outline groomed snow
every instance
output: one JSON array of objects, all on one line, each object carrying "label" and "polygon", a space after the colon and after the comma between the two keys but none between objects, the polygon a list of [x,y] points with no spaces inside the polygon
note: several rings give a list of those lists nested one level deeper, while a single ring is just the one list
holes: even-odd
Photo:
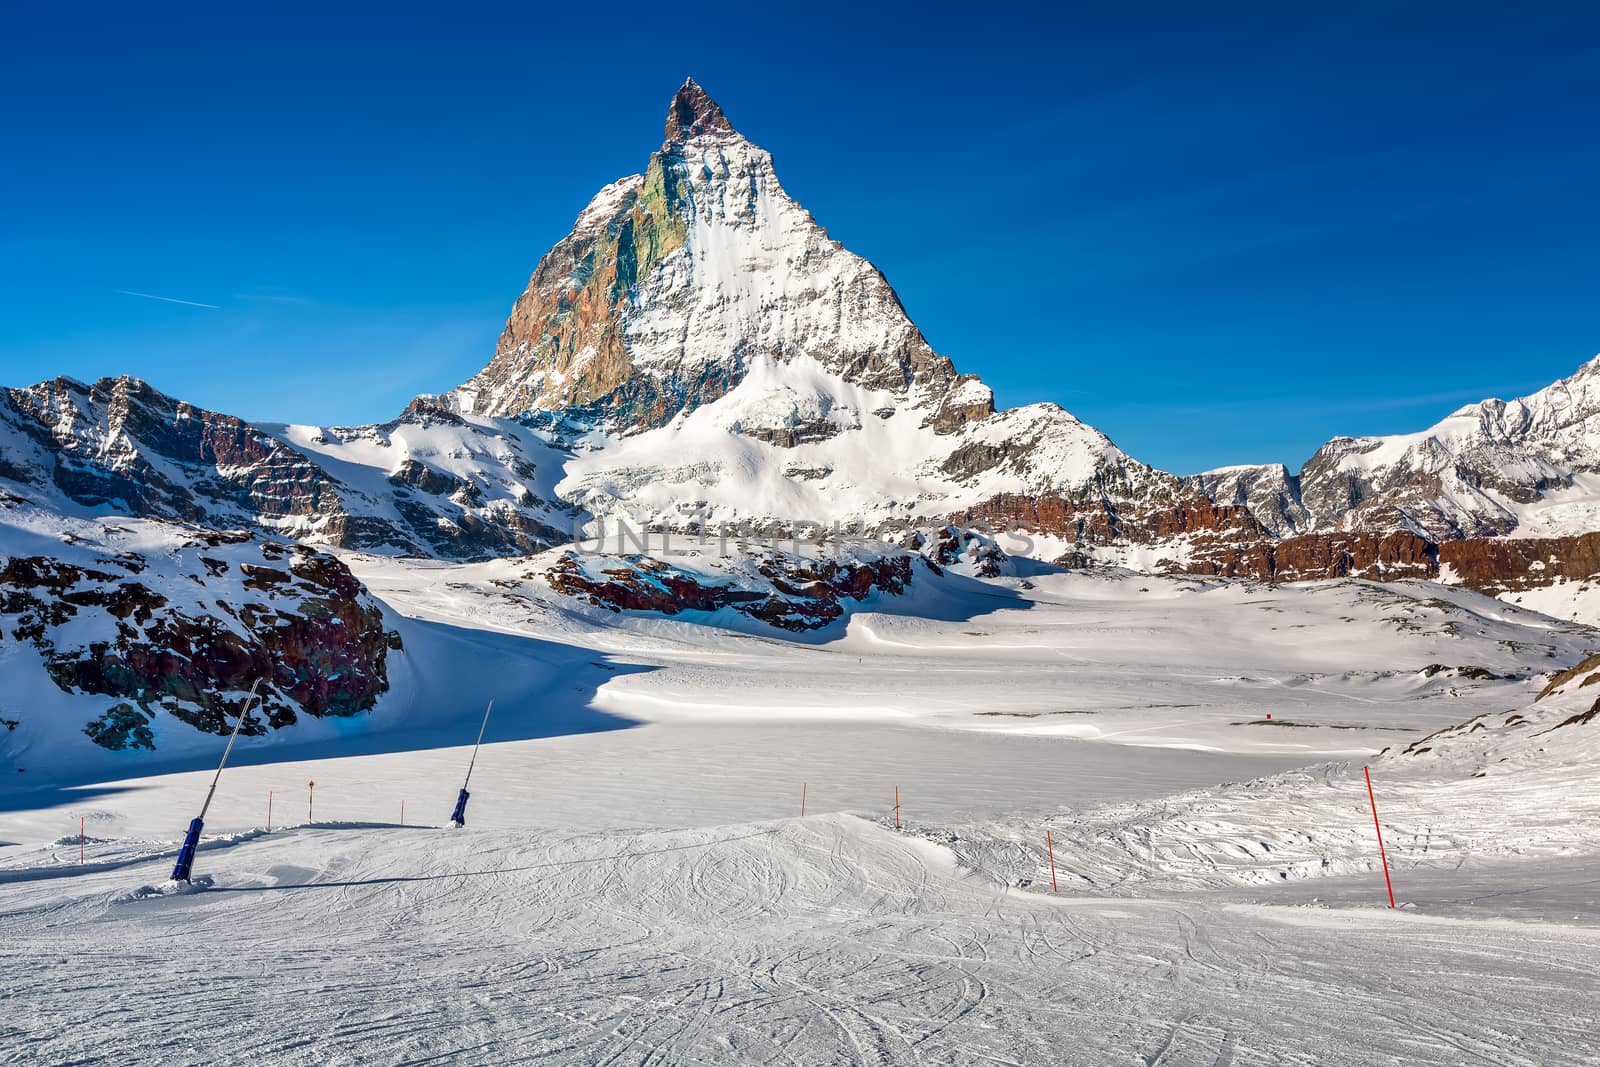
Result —
[{"label": "groomed snow", "polygon": [[[240,743],[210,814],[191,892],[163,891],[182,831],[207,789],[210,771],[112,775],[45,761],[0,796],[0,1040],[38,1062],[121,1062],[127,1055],[296,1063],[414,1061],[1036,1063],[1581,1063],[1588,1054],[1589,980],[1600,963],[1594,743],[1549,749],[1511,725],[1449,734],[1420,757],[1395,752],[1422,734],[1475,715],[1528,706],[1544,730],[1591,695],[1579,683],[1535,706],[1545,675],[1598,645],[1596,632],[1445,586],[1334,582],[1278,588],[1107,572],[915,581],[907,597],[872,597],[832,630],[795,638],[743,618],[618,615],[555,597],[538,577],[548,557],[461,566],[354,555],[349,559],[407,639],[390,694],[369,719]],[[1359,767],[1373,766],[1401,909],[1386,909]],[[483,701],[498,699],[475,770],[466,830],[439,830],[461,780]],[[213,759],[222,739],[197,736],[191,768]],[[717,578],[714,554],[676,561]],[[1049,830],[1060,892],[1050,892]]]}]

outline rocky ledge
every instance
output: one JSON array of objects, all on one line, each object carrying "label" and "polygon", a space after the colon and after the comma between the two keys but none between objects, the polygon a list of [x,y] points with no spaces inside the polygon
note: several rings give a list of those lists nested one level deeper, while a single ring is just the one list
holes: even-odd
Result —
[{"label": "rocky ledge", "polygon": [[845,613],[844,600],[863,601],[874,591],[902,594],[912,581],[914,556],[894,553],[874,560],[828,559],[815,560],[773,553],[752,561],[753,569],[721,582],[648,556],[584,557],[564,552],[542,576],[556,591],[617,612],[642,611],[673,615],[686,611],[710,613],[726,608],[781,629],[798,632],[826,627]]},{"label": "rocky ledge", "polygon": [[154,749],[158,739],[158,712],[166,712],[203,732],[227,733],[240,696],[258,678],[266,678],[261,707],[242,730],[257,735],[295,723],[299,715],[348,716],[370,710],[387,687],[387,655],[401,647],[398,633],[385,632],[382,612],[341,560],[308,547],[203,531],[170,552],[148,556],[133,552],[103,555],[88,564],[44,556],[10,556],[0,572],[0,634],[37,650],[48,677],[64,692],[106,698],[102,713],[82,728],[96,743],[111,749]]}]

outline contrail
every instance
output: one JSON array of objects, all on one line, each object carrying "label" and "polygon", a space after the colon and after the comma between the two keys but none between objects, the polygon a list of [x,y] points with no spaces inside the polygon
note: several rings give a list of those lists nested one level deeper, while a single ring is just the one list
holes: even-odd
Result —
[{"label": "contrail", "polygon": [[115,290],[119,294],[184,305],[216,310],[220,310],[220,306],[140,292],[124,290]]}]

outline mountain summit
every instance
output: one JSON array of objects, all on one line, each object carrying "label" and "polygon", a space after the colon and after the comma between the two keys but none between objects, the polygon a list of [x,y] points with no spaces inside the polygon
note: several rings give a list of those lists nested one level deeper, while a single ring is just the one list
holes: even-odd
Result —
[{"label": "mountain summit", "polygon": [[[740,135],[704,88],[689,78],[671,98],[663,143],[642,171],[605,186],[579,215],[570,234],[544,255],[513,308],[489,365],[443,400],[456,411],[562,426],[592,446],[567,464],[556,490],[562,500],[602,519],[614,515],[653,529],[694,522],[895,522],[1020,523],[1049,540],[1041,553],[1069,563],[1109,562],[1276,580],[1358,573],[1376,578],[1438,574],[1441,542],[1530,528],[1565,537],[1589,506],[1587,420],[1600,401],[1570,381],[1515,405],[1486,404],[1414,439],[1330,441],[1297,476],[1283,467],[1234,468],[1181,479],[1132,460],[1102,434],[1051,403],[997,412],[990,388],[932,349],[880,271],[833,240],[780,185],[769,153]],[[1540,502],[1578,492],[1554,523]]]},{"label": "mountain summit", "polygon": [[643,173],[622,178],[601,190],[578,217],[571,233],[545,255],[513,308],[490,365],[452,394],[462,411],[499,415],[562,411],[614,434],[652,429],[729,392],[762,358],[783,363],[809,357],[852,381],[905,396],[914,389],[931,396],[953,385],[957,378],[948,360],[933,352],[877,268],[836,243],[779,184],[769,154],[740,135],[701,87],[689,79],[676,93],[668,110],[665,144],[651,156]]},{"label": "mountain summit", "polygon": [[[714,101],[691,79],[676,92],[669,110],[665,141],[642,172],[608,185],[583,209],[570,234],[545,255],[513,308],[490,365],[455,391],[450,401],[462,412],[535,419],[554,418],[606,441],[571,465],[560,491],[598,516],[623,511],[640,523],[671,524],[684,503],[702,502],[718,520],[935,519],[989,505],[998,495],[1065,497],[1101,509],[1105,500],[1204,498],[1200,493],[1125,457],[1102,434],[1048,403],[996,414],[991,389],[933,350],[879,270],[838,243],[781,187],[770,154],[736,133]],[[675,457],[673,470],[658,469],[663,455]]]},{"label": "mountain summit", "polygon": [[680,142],[710,132],[735,132],[721,108],[691,77],[686,79],[673,98],[666,123],[665,134],[667,143]]}]

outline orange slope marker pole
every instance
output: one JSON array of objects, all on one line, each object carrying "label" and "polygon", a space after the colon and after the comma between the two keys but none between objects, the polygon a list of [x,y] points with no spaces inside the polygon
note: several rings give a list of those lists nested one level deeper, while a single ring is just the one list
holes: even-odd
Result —
[{"label": "orange slope marker pole", "polygon": [[1369,803],[1372,809],[1380,856],[1383,867],[1390,908],[1394,910],[1395,904],[1391,880],[1381,833],[1370,776],[1370,769],[1363,767],[1369,794]]},{"label": "orange slope marker pole", "polygon": [[898,831],[900,828],[900,808],[899,789],[897,784],[895,787],[895,826]]},{"label": "orange slope marker pole", "polygon": [[1056,871],[1053,859],[1053,845],[1051,832],[1047,829],[1047,852],[1049,856],[1051,876],[1052,876],[1052,893],[1058,892]]}]

